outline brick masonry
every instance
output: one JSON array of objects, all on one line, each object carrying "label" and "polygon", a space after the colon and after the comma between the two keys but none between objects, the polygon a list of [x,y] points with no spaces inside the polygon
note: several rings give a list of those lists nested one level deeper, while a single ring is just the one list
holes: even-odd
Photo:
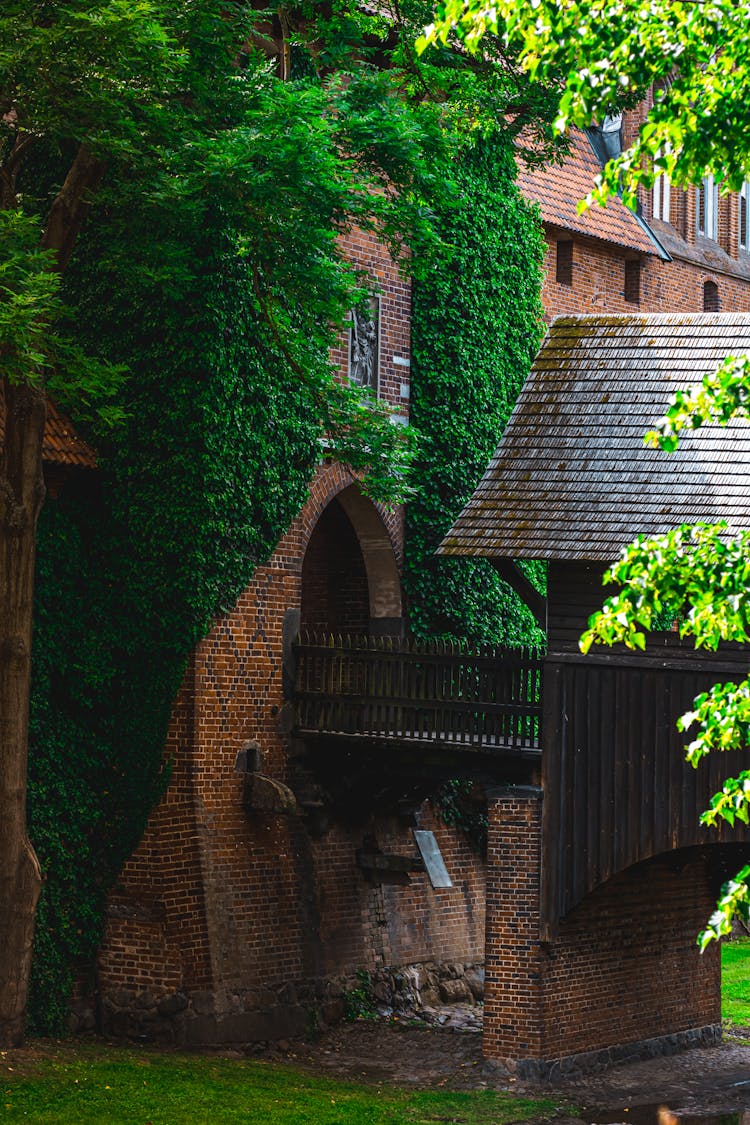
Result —
[{"label": "brick masonry", "polygon": [[[285,697],[283,655],[290,625],[339,632],[385,631],[402,626],[399,572],[403,546],[403,512],[379,510],[361,496],[355,477],[340,464],[326,463],[315,474],[308,501],[265,566],[259,568],[232,612],[219,619],[195,653],[173,713],[166,750],[174,765],[170,785],[111,898],[108,930],[98,965],[102,1027],[114,1033],[190,1043],[271,1038],[303,1032],[314,1009],[317,1023],[340,1016],[346,983],[358,969],[382,974],[388,967],[433,964],[470,965],[482,960],[484,944],[484,870],[461,834],[443,824],[427,803],[417,813],[420,827],[434,829],[454,886],[434,891],[425,872],[414,872],[404,884],[373,883],[357,865],[356,854],[366,841],[386,853],[418,858],[411,827],[395,816],[376,811],[354,827],[331,821],[322,832],[304,805],[305,771],[300,775],[289,733],[289,705]],[[343,241],[348,254],[380,287],[380,394],[404,415],[408,414],[410,286],[372,236],[354,232]],[[276,792],[287,793],[292,811],[245,810],[247,778],[242,761],[249,754]],[[335,353],[342,379],[347,375],[348,332]],[[292,784],[303,803],[295,805]]]},{"label": "brick masonry", "polygon": [[636,865],[602,885],[562,921],[558,940],[551,944],[540,941],[539,889],[542,859],[541,850],[542,790],[519,787],[492,792],[489,803],[490,832],[488,858],[487,941],[485,995],[484,1054],[502,1069],[531,1077],[546,1077],[603,1061],[666,1052],[694,1042],[716,1041],[720,1034],[720,979],[718,950],[715,946],[700,956],[694,939],[711,910],[716,891],[707,857],[695,849]]}]

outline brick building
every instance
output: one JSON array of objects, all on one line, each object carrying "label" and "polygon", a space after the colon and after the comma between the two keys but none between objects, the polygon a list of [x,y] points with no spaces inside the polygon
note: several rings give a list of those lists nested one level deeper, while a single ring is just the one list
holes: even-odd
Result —
[{"label": "brick building", "polygon": [[[342,1015],[344,993],[357,986],[357,969],[372,973],[378,998],[389,1003],[418,987],[424,1000],[479,994],[475,965],[484,958],[485,869],[461,833],[444,825],[429,804],[412,801],[406,817],[395,793],[356,804],[356,816],[340,806],[332,816],[314,759],[294,738],[288,687],[291,639],[300,628],[338,633],[401,634],[406,628],[399,576],[403,542],[403,514],[381,511],[361,494],[356,479],[338,464],[325,464],[312,482],[308,503],[231,612],[219,620],[195,652],[174,710],[167,747],[175,762],[171,784],[111,899],[108,933],[100,957],[99,984],[103,1025],[108,1031],[196,1043],[270,1038],[303,1032],[310,1019],[332,1020]],[[575,209],[597,168],[596,139],[578,133],[567,165],[519,177],[526,197],[539,202],[549,249],[543,299],[548,314],[670,309],[690,311],[711,307],[750,309],[750,258],[742,200],[717,198],[712,187],[681,193],[661,182],[637,217],[617,200],[580,216]],[[347,253],[380,287],[366,317],[355,314],[335,356],[342,377],[370,384],[407,421],[409,400],[410,284],[371,235],[353,234],[345,242]],[[435,886],[420,864],[413,827],[433,831],[452,886]],[[363,853],[382,857],[380,867],[363,864]]]},{"label": "brick building", "polygon": [[[463,835],[442,823],[427,804],[405,815],[398,793],[370,801],[358,795],[356,817],[345,807],[332,816],[312,758],[293,740],[287,686],[290,643],[299,630],[398,636],[405,627],[399,571],[403,545],[403,512],[382,511],[363,496],[353,475],[339,464],[324,464],[311,484],[309,499],[265,566],[259,568],[232,612],[220,620],[196,650],[174,710],[167,749],[175,764],[170,786],[111,899],[108,934],[100,957],[99,978],[105,1026],[109,1031],[151,1035],[186,1042],[262,1039],[304,1032],[311,1018],[330,1021],[343,1015],[343,993],[360,986],[356,970],[371,971],[380,1000],[392,1003],[395,981],[382,969],[429,963],[431,967],[403,979],[403,988],[419,987],[426,1001],[442,992],[471,997],[464,971],[484,958],[484,871]],[[356,313],[334,356],[342,375],[375,387],[403,421],[409,419],[410,285],[372,235],[355,232],[343,241],[348,257],[375,280],[380,293],[364,317]],[[407,872],[419,859],[412,828],[434,831],[453,885],[434,888],[425,871]],[[376,854],[379,867],[368,866],[363,856]]]}]

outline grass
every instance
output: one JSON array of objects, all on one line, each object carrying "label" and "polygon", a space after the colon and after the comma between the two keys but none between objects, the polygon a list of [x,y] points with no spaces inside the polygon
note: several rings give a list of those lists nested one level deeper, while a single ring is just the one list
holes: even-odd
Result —
[{"label": "grass", "polygon": [[3,1078],[0,1121],[31,1121],[38,1125],[210,1125],[253,1123],[265,1125],[430,1125],[444,1121],[467,1125],[502,1125],[553,1113],[556,1104],[548,1099],[530,1099],[487,1090],[469,1092],[415,1091],[383,1086],[367,1086],[314,1077],[289,1067],[250,1061],[143,1051],[92,1044],[70,1044],[35,1051],[19,1075],[13,1054],[0,1057],[0,1074]]},{"label": "grass", "polygon": [[[26,1121],[41,1125],[241,1125],[431,1125],[446,1121],[461,1125],[503,1125],[554,1114],[557,1105],[549,1099],[531,1099],[488,1090],[466,1092],[405,1090],[384,1085],[370,1086],[315,1077],[290,1067],[254,1061],[121,1048],[75,1041],[65,1044],[39,1043],[20,1053],[0,1053],[0,1122]],[[750,938],[742,938],[722,945],[722,1015],[731,1026],[750,1027]]]},{"label": "grass", "polygon": [[750,1027],[750,938],[742,938],[722,943],[722,1016],[731,1024],[742,1027]]}]

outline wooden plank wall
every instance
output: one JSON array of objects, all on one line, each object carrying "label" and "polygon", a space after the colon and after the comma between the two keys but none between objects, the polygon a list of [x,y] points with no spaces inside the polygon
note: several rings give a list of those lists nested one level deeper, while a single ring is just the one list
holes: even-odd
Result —
[{"label": "wooden plank wall", "polygon": [[698,818],[725,777],[750,765],[750,753],[711,756],[695,770],[684,761],[685,737],[676,730],[675,719],[689,708],[695,696],[716,681],[739,681],[747,671],[747,654],[737,648],[717,654],[698,653],[675,634],[660,635],[644,655],[604,649],[584,657],[577,652],[577,639],[585,625],[593,597],[600,598],[600,571],[577,564],[556,564],[550,591],[550,650],[544,675],[543,760],[544,816],[543,914],[548,935],[552,935],[556,922],[598,885],[636,862],[674,849],[721,840],[734,841],[747,838],[746,830],[719,833],[701,828]]}]

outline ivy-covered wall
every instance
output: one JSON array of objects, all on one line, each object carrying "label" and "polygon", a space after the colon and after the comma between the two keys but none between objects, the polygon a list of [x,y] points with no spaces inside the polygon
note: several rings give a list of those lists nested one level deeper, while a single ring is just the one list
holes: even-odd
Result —
[{"label": "ivy-covered wall", "polygon": [[[189,652],[218,612],[231,606],[302,505],[319,452],[320,410],[314,395],[327,378],[331,329],[314,308],[296,307],[298,349],[290,365],[258,311],[231,225],[220,212],[162,213],[133,194],[124,206],[104,208],[88,230],[66,283],[80,338],[90,349],[130,368],[120,395],[127,419],[115,433],[91,432],[101,459],[98,474],[75,474],[42,513],[39,536],[29,809],[31,834],[47,877],[37,919],[30,1025],[36,1031],[60,1030],[67,1019],[67,999],[76,973],[92,969],[102,929],[106,893],[139,840],[147,818],[169,775],[161,756],[169,713]],[[444,249],[417,288],[414,306],[413,420],[421,433],[415,498],[410,507],[407,575],[414,632],[507,641],[532,640],[533,624],[513,596],[482,563],[435,561],[432,552],[481,473],[496,443],[539,340],[541,235],[536,218],[516,193],[511,155],[500,140],[481,141],[448,176],[461,190],[437,213]],[[313,373],[305,382],[295,374],[294,363]]]},{"label": "ivy-covered wall", "polygon": [[[90,230],[67,287],[81,334],[91,348],[130,365],[122,395],[128,421],[112,435],[95,434],[101,471],[74,475],[42,512],[39,535],[29,800],[30,832],[46,877],[37,920],[29,1026],[36,1031],[60,1030],[67,1019],[67,1000],[75,973],[93,964],[102,929],[106,891],[140,838],[148,815],[168,776],[161,761],[167,722],[189,651],[210,626],[211,616],[234,602],[258,562],[266,558],[303,502],[318,454],[319,415],[306,389],[274,347],[256,313],[242,260],[220,215],[202,215],[200,226],[169,228],[151,212],[139,214],[137,209],[103,216]],[[318,363],[324,378],[331,330],[310,322],[306,329],[309,364]],[[165,286],[164,255],[183,261],[178,285]],[[112,257],[125,249],[130,259],[126,267]]]},{"label": "ivy-covered wall", "polygon": [[[437,226],[445,249],[428,274],[415,283],[413,303],[411,420],[418,433],[418,453],[413,482],[416,492],[407,509],[406,580],[411,628],[418,636],[441,636],[512,645],[539,642],[541,636],[528,610],[485,560],[435,558],[434,551],[476,486],[494,452],[544,331],[540,296],[543,253],[542,228],[534,208],[523,200],[516,185],[512,148],[507,138],[497,133],[478,140],[446,174],[456,182],[458,191],[448,204],[437,207]],[[538,583],[544,582],[543,569],[538,565],[529,568]]]}]

